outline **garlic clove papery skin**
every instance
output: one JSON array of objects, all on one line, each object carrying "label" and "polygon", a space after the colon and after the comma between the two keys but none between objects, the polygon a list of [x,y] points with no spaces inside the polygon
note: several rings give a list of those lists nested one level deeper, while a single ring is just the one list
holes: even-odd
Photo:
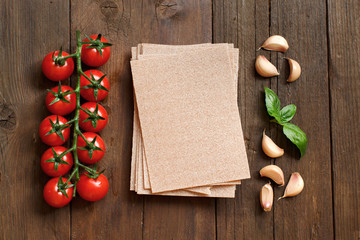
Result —
[{"label": "garlic clove papery skin", "polygon": [[279,74],[279,73],[275,66],[264,56],[263,55],[259,55],[256,59],[255,63],[255,67],[258,74],[264,77],[269,77],[278,76]]},{"label": "garlic clove papery skin", "polygon": [[296,196],[301,193],[304,187],[304,183],[303,179],[299,173],[297,172],[293,172],[295,173],[292,173],[289,181],[287,185],[283,196],[278,199],[281,199],[287,197],[291,197]]},{"label": "garlic clove papery skin", "polygon": [[288,60],[290,67],[290,74],[287,80],[287,82],[293,82],[297,80],[300,77],[301,73],[301,68],[298,62],[292,59],[288,58],[285,58]]},{"label": "garlic clove papery skin", "polygon": [[262,44],[261,48],[272,51],[286,52],[288,50],[289,46],[287,40],[283,37],[279,35],[274,35],[270,37]]},{"label": "garlic clove papery skin", "polygon": [[276,158],[281,157],[284,153],[284,149],[281,148],[276,145],[271,138],[269,138],[265,133],[265,129],[263,133],[262,144],[262,148],[265,154],[270,157],[272,158]]},{"label": "garlic clove papery skin", "polygon": [[268,165],[261,169],[259,172],[262,177],[266,177],[272,179],[273,181],[281,186],[284,186],[285,183],[284,178],[284,174],[280,167],[279,167],[275,165]]},{"label": "garlic clove papery skin", "polygon": [[271,211],[273,203],[273,190],[270,183],[268,183],[263,186],[260,192],[260,203],[263,210],[267,212]]}]

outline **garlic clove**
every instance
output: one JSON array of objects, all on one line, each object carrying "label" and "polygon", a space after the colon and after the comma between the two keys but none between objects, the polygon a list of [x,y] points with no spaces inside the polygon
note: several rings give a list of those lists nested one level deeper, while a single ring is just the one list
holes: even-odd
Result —
[{"label": "garlic clove", "polygon": [[287,82],[293,82],[297,80],[300,77],[301,73],[301,68],[298,62],[292,59],[288,58],[285,58],[288,60],[290,67],[290,74],[287,80]]},{"label": "garlic clove", "polygon": [[261,48],[268,50],[276,51],[285,52],[288,50],[289,46],[287,40],[283,37],[279,35],[274,35],[270,37],[262,44]]},{"label": "garlic clove", "polygon": [[297,172],[293,172],[295,173],[292,173],[289,181],[287,185],[283,196],[278,199],[278,200],[286,197],[292,197],[297,195],[301,193],[304,187],[304,183],[303,179],[299,173]]},{"label": "garlic clove", "polygon": [[280,167],[279,167],[275,165],[269,165],[264,167],[260,170],[260,174],[262,177],[266,177],[272,179],[273,181],[281,186],[284,186],[284,176],[283,172]]},{"label": "garlic clove", "polygon": [[271,211],[273,203],[273,190],[270,183],[266,183],[262,188],[260,192],[260,203],[263,210],[267,212]]},{"label": "garlic clove", "polygon": [[284,149],[281,148],[276,145],[271,138],[269,138],[265,133],[265,129],[263,133],[262,144],[262,148],[265,154],[270,157],[273,158],[281,157],[284,153]]},{"label": "garlic clove", "polygon": [[279,74],[279,73],[276,68],[265,56],[261,55],[259,55],[256,59],[255,63],[255,67],[258,74],[264,77],[269,77],[278,76]]}]

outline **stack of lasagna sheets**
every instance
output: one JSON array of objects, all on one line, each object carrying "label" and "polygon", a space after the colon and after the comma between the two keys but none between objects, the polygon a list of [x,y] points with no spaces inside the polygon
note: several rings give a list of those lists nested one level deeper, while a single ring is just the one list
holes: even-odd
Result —
[{"label": "stack of lasagna sheets", "polygon": [[231,44],[209,44],[191,45],[172,45],[140,44],[132,49],[131,69],[133,77],[134,93],[134,119],[130,190],[143,195],[159,195],[234,198],[236,187],[242,180],[250,177],[249,169],[237,101],[237,88],[239,51]]}]

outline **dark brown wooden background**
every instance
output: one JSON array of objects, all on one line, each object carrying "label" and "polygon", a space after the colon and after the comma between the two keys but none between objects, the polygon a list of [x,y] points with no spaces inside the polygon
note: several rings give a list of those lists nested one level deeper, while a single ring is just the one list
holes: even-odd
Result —
[{"label": "dark brown wooden background", "polygon": [[[135,0],[63,0],[1,0],[0,6],[0,239],[286,239],[360,239],[360,120],[360,56],[360,1],[321,0],[255,0]],[[233,42],[240,50],[239,89],[239,104],[252,178],[238,187],[235,199],[215,199],[139,196],[129,191],[129,182],[133,112],[131,75],[129,65],[130,47],[142,42],[173,44],[189,44],[207,42]],[[42,189],[48,179],[40,168],[40,157],[46,147],[38,138],[38,125],[48,113],[44,104],[46,89],[56,85],[46,79],[41,72],[41,61],[46,54],[62,46],[67,52],[75,49],[75,31],[78,29],[87,34],[101,33],[113,43],[111,60],[100,69],[107,73],[111,82],[111,94],[104,104],[110,113],[109,126],[101,134],[107,143],[107,152],[100,166],[106,169],[111,186],[106,199],[96,203],[89,203],[77,198],[67,208],[53,209],[42,200]],[[272,212],[264,213],[258,204],[259,190],[266,180],[259,177],[258,169],[274,161],[266,157],[261,150],[261,133],[264,128],[270,129],[271,136],[287,153],[275,162],[284,170],[287,178],[294,171],[299,171],[305,179],[305,189],[299,197],[276,201]],[[309,143],[307,154],[300,161],[298,152],[275,125],[271,125],[264,106],[264,86],[271,87],[279,96],[283,104],[295,103],[298,108],[293,122],[301,127],[308,135]],[[256,50],[266,38],[273,34],[281,34],[288,40],[290,47],[285,56],[294,58],[301,64],[303,71],[300,80],[291,84],[286,83],[289,68],[282,54]],[[282,73],[278,78],[264,79],[254,73],[254,59],[260,53],[270,58]],[[284,188],[275,188],[275,199],[282,194]]]}]

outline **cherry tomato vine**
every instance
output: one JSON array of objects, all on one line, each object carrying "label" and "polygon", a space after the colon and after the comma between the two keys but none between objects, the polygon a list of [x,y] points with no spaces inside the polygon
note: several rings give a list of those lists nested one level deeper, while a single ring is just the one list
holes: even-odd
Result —
[{"label": "cherry tomato vine", "polygon": [[[105,144],[101,137],[95,133],[100,131],[107,125],[108,115],[104,107],[97,103],[107,96],[110,86],[105,74],[95,69],[82,72],[82,62],[91,67],[97,67],[106,63],[110,56],[110,44],[101,34],[88,36],[81,41],[80,31],[76,31],[76,37],[77,45],[75,54],[68,54],[61,49],[46,55],[42,63],[42,69],[45,76],[52,81],[59,82],[58,86],[49,90],[46,99],[46,106],[53,115],[46,117],[40,125],[39,134],[42,141],[51,147],[45,151],[41,159],[41,167],[45,173],[53,178],[46,183],[43,194],[46,202],[53,207],[62,207],[68,204],[77,193],[84,199],[90,201],[98,201],[105,196],[109,188],[109,183],[102,171],[97,171],[97,162],[101,160],[105,153]],[[70,77],[74,70],[74,63],[73,58],[75,59],[77,78],[76,86],[73,90],[70,86],[62,86],[60,82]],[[69,149],[62,146],[69,138],[71,125],[73,128],[72,143]],[[74,117],[69,121],[62,116],[74,112]],[[80,96],[91,102],[80,104]],[[72,166],[72,170],[68,178],[63,177],[69,172]],[[83,164],[96,164],[93,168]],[[81,174],[80,169],[86,170]],[[79,128],[87,132],[82,133]]]}]

